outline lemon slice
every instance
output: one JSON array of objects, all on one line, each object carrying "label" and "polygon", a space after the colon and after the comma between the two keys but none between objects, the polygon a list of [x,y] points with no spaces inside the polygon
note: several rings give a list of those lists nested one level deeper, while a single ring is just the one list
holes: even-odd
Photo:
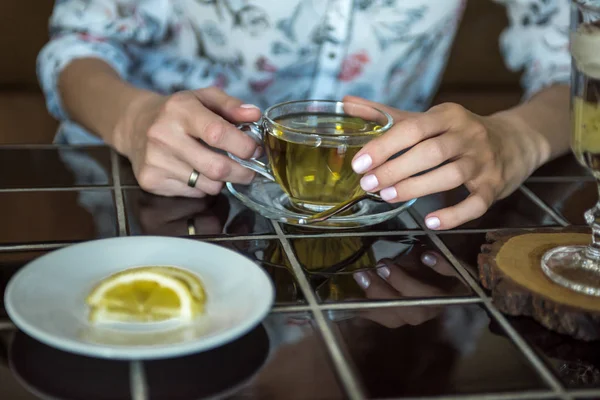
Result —
[{"label": "lemon slice", "polygon": [[178,279],[184,282],[189,288],[193,297],[199,302],[204,303],[206,299],[205,291],[201,281],[196,275],[184,269],[172,267],[168,267],[143,267],[138,269],[146,269],[150,271],[158,272],[159,271],[173,277]]},{"label": "lemon slice", "polygon": [[206,297],[201,281],[194,275],[187,271],[172,267],[143,267],[130,269],[109,276],[92,289],[86,300],[90,308],[89,318],[92,323],[113,322],[156,322],[175,318],[184,321],[190,321],[202,312]]}]

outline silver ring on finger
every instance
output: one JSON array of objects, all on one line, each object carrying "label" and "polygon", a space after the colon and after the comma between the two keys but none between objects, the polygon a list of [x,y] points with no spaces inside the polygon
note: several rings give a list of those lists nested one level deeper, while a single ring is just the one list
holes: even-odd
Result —
[{"label": "silver ring on finger", "polygon": [[194,188],[200,175],[199,172],[194,169],[193,168],[192,172],[189,177],[187,184],[189,187]]}]

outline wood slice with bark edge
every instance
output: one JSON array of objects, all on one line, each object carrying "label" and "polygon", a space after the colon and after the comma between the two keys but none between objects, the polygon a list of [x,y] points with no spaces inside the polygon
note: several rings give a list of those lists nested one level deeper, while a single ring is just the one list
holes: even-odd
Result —
[{"label": "wood slice with bark edge", "polygon": [[556,246],[572,244],[588,244],[590,240],[590,231],[586,228],[569,227],[561,229],[515,230],[489,232],[486,238],[489,244],[484,244],[478,257],[479,278],[484,288],[490,290],[493,303],[500,311],[508,315],[531,317],[545,327],[559,333],[569,335],[577,339],[588,341],[600,339],[600,298],[579,293],[553,283],[542,271],[540,265],[541,256],[548,250]]}]

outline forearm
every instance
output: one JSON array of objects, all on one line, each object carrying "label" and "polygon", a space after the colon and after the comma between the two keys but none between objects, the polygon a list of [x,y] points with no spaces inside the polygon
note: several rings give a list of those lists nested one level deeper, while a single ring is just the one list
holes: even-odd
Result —
[{"label": "forearm", "polygon": [[535,163],[539,166],[569,151],[570,139],[569,86],[564,84],[558,84],[550,87],[539,92],[528,101],[511,109],[495,114],[497,116],[506,117],[514,121],[517,128],[521,127],[519,135],[523,141],[536,156]]},{"label": "forearm", "polygon": [[121,151],[122,147],[122,140],[119,136],[116,129],[119,120],[123,114],[135,100],[156,95],[152,92],[136,88],[121,79],[117,72],[107,63],[97,58],[86,58],[73,61],[61,72],[58,83],[60,95],[63,106],[70,118],[101,138],[108,144]]}]

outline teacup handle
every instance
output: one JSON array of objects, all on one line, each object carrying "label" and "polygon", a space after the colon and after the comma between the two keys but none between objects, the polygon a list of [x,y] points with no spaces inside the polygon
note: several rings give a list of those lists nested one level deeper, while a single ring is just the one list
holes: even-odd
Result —
[{"label": "teacup handle", "polygon": [[[244,160],[228,152],[228,156],[242,166],[258,173],[270,180],[275,182],[275,179],[267,165],[262,162],[255,159]],[[260,124],[255,122],[253,123],[243,123],[235,127],[250,137],[260,146],[264,149],[264,136],[263,129]]]}]

